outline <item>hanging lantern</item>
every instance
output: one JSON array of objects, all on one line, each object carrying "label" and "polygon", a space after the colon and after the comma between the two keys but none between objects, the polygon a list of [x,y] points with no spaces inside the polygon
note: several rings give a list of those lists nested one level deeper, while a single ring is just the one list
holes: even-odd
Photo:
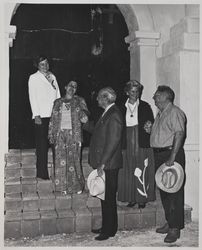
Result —
[{"label": "hanging lantern", "polygon": [[96,56],[97,56],[101,54],[103,49],[103,44],[100,44],[100,46],[96,46],[95,43],[93,46],[92,44],[91,53]]},{"label": "hanging lantern", "polygon": [[91,26],[92,32],[92,39],[91,54],[95,56],[101,55],[103,50],[103,36],[102,19],[102,11],[100,7],[98,5],[95,9],[91,9],[91,22],[92,28]]}]

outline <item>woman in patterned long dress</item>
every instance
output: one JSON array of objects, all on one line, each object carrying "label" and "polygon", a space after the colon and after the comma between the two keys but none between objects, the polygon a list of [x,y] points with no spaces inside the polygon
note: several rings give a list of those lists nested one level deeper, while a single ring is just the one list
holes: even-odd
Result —
[{"label": "woman in patterned long dress", "polygon": [[77,88],[77,82],[71,81],[65,86],[66,92],[65,97],[60,98],[55,101],[53,108],[49,126],[49,137],[50,143],[54,144],[55,152],[54,160],[54,164],[52,178],[55,184],[55,190],[63,193],[64,194],[82,193],[85,185],[85,182],[81,166],[81,154],[82,132],[82,123],[86,123],[88,120],[88,114],[89,114],[85,100],[81,97],[75,95]]},{"label": "woman in patterned long dress", "polygon": [[153,113],[150,106],[147,102],[142,101],[140,98],[143,88],[143,87],[137,80],[132,80],[127,83],[126,82],[125,91],[128,96],[126,103],[121,108],[124,115],[125,121],[125,127],[123,136],[124,140],[123,145],[126,150],[123,150],[123,168],[119,171],[118,188],[118,200],[122,202],[128,202],[128,207],[133,207],[137,203],[139,208],[144,208],[146,203],[155,199],[154,170],[154,164],[153,151],[149,144],[149,140],[150,136],[149,134],[148,127],[152,126],[154,120]]}]

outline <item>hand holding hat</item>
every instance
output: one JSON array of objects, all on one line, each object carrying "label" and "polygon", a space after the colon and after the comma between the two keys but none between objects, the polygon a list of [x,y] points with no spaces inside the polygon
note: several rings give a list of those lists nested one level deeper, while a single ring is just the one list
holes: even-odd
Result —
[{"label": "hand holding hat", "polygon": [[165,163],[160,166],[156,172],[155,176],[155,180],[158,187],[162,190],[169,193],[174,193],[178,191],[180,189],[184,182],[184,171],[182,167],[179,163],[175,162],[174,163],[172,166],[167,166]]},{"label": "hand holding hat", "polygon": [[98,175],[98,173],[97,169],[94,169],[89,175],[87,179],[87,186],[89,190],[89,193],[93,196],[95,196],[103,200],[105,199],[105,173],[106,172],[102,171],[102,176]]},{"label": "hand holding hat", "polygon": [[165,162],[165,165],[170,166],[170,167],[174,165],[175,160],[175,156],[171,154],[170,158]]},{"label": "hand holding hat", "polygon": [[103,163],[102,165],[100,165],[97,169],[98,176],[102,177],[103,173],[104,175],[104,170],[103,170],[105,166]]}]

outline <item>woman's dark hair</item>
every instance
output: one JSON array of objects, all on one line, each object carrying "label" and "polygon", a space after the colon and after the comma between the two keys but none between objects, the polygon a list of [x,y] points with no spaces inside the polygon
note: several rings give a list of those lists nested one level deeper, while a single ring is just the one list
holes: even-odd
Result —
[{"label": "woman's dark hair", "polygon": [[173,103],[175,98],[175,94],[173,90],[168,86],[164,85],[159,85],[157,89],[158,92],[162,92],[167,94],[167,99],[168,99]]},{"label": "woman's dark hair", "polygon": [[37,56],[34,60],[33,65],[34,63],[34,66],[38,68],[38,64],[42,61],[47,60],[49,63],[49,58],[47,56],[43,55],[41,55]]}]

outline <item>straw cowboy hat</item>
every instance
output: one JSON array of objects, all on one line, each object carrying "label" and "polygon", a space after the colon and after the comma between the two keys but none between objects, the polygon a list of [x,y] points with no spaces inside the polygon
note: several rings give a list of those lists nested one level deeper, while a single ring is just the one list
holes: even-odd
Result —
[{"label": "straw cowboy hat", "polygon": [[87,186],[91,195],[94,196],[95,196],[103,200],[105,199],[105,173],[103,170],[103,174],[102,176],[98,176],[97,171],[97,169],[94,169],[89,175],[87,179]]},{"label": "straw cowboy hat", "polygon": [[174,193],[178,191],[181,187],[183,185],[184,179],[184,172],[182,166],[178,163],[176,162],[175,161],[173,166],[169,166],[165,165],[165,163],[160,166],[156,172],[155,176],[155,180],[158,187],[162,190],[168,193]]}]

